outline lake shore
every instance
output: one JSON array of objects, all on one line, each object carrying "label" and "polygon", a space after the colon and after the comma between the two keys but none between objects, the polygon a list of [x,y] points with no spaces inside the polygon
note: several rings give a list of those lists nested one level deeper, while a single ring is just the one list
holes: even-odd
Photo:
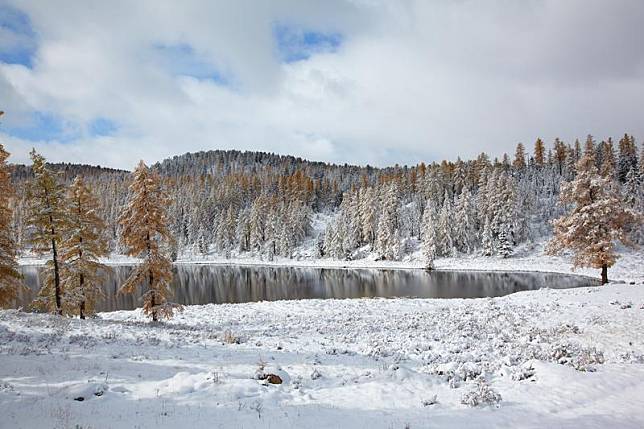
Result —
[{"label": "lake shore", "polygon": [[[508,259],[496,256],[488,257],[472,255],[449,258],[436,258],[435,269],[440,270],[465,271],[538,272],[558,273],[585,276],[597,279],[600,275],[599,270],[584,268],[580,268],[573,271],[570,256],[548,256],[543,253],[543,245],[527,251],[524,250]],[[250,254],[234,255],[229,257],[213,254],[205,255],[181,255],[174,264],[198,264],[312,268],[357,269],[424,269],[421,256],[417,251],[401,261],[392,261],[376,260],[372,257],[350,261],[327,258],[316,258],[310,257],[290,258],[277,257],[270,261]],[[614,282],[644,284],[644,252],[639,249],[621,249],[617,263],[609,269],[609,281]],[[139,262],[136,258],[120,255],[113,255],[107,258],[100,261],[109,265],[130,265]],[[25,257],[19,259],[20,265],[44,265],[46,259],[39,257]]]}]

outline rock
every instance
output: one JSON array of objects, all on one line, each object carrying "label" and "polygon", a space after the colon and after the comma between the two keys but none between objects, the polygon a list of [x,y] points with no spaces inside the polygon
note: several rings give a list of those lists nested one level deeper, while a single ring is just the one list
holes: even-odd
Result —
[{"label": "rock", "polygon": [[266,380],[271,384],[282,384],[282,378],[277,375],[273,374],[266,374]]}]

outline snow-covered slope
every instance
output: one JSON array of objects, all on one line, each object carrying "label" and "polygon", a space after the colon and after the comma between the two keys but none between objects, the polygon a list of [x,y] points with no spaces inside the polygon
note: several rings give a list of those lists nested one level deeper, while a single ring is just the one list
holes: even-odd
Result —
[{"label": "snow-covered slope", "polygon": [[[86,321],[10,311],[0,312],[0,426],[16,428],[56,427],[129,428],[189,427],[194,428],[302,428],[555,427],[566,428],[644,428],[644,286],[613,284],[605,287],[524,292],[496,299],[459,300],[385,299],[285,301],[227,305],[191,306],[171,322],[156,325],[146,322],[139,311],[107,313]],[[285,383],[275,386],[257,379],[258,372],[278,374]],[[492,403],[473,407],[465,404],[487,398]]]}]

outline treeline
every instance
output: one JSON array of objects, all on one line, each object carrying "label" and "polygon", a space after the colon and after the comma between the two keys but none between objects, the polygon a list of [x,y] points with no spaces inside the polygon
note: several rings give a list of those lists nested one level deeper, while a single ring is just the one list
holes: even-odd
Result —
[{"label": "treeline", "polygon": [[[575,178],[577,163],[585,153],[592,153],[599,172],[614,181],[623,197],[631,207],[642,211],[642,156],[632,135],[625,135],[615,144],[612,139],[596,142],[590,135],[582,145],[578,140],[568,145],[557,138],[549,149],[540,138],[529,151],[519,144],[514,155],[492,159],[484,152],[474,160],[459,160],[405,167],[396,166],[384,169],[310,162],[294,157],[254,152],[214,151],[176,156],[151,167],[160,174],[169,199],[168,214],[170,232],[173,238],[172,256],[216,253],[225,256],[248,252],[269,260],[275,256],[297,257],[296,249],[304,240],[315,240],[314,256],[355,259],[374,252],[382,259],[401,259],[418,249],[424,233],[435,235],[437,256],[477,253],[508,256],[521,243],[538,241],[552,234],[551,222],[569,208],[559,202],[560,184]],[[63,172],[62,180],[68,182],[80,173],[99,198],[101,217],[106,221],[108,246],[112,252],[124,253],[119,241],[120,227],[117,220],[127,198],[130,176],[126,172],[87,167],[75,173],[73,165],[51,165],[52,169]],[[18,193],[14,209],[14,227],[19,248],[26,249],[25,201],[28,166],[14,172]],[[333,214],[334,218],[325,231],[313,230],[311,220],[319,213]],[[633,231],[634,241],[643,242],[642,232]]]}]

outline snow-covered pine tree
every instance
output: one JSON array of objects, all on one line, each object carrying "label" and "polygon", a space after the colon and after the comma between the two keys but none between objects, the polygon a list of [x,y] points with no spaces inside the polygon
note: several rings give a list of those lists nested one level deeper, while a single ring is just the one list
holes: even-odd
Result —
[{"label": "snow-covered pine tree", "polygon": [[360,202],[359,215],[361,231],[361,238],[363,243],[371,244],[373,246],[375,242],[376,207],[376,200],[375,200],[373,188],[369,186],[370,187],[362,188],[360,195]]},{"label": "snow-covered pine tree", "polygon": [[43,285],[36,300],[36,305],[61,315],[63,311],[62,304],[63,292],[60,278],[61,264],[59,250],[63,232],[66,228],[68,223],[67,215],[65,211],[66,204],[64,187],[60,182],[59,177],[47,167],[44,157],[33,150],[30,153],[34,178],[30,185],[28,190],[29,212],[28,223],[31,227],[31,238],[32,250],[39,253],[49,253],[50,257],[45,266],[45,277]]},{"label": "snow-covered pine tree", "polygon": [[615,241],[619,240],[625,244],[631,244],[625,233],[625,228],[641,221],[641,214],[627,207],[621,199],[612,190],[610,179],[599,176],[592,153],[587,152],[577,164],[577,177],[571,182],[562,183],[560,198],[563,203],[573,205],[572,211],[554,221],[554,235],[546,249],[548,254],[559,254],[565,249],[571,249],[574,254],[573,261],[574,267],[589,267],[601,269],[602,285],[608,282],[607,269],[613,265],[618,257],[615,251]]},{"label": "snow-covered pine tree", "polygon": [[524,169],[526,167],[525,154],[525,149],[522,143],[518,143],[516,149],[515,154],[515,158],[513,162],[513,166],[516,170],[520,171]]},{"label": "snow-covered pine tree", "polygon": [[251,207],[250,218],[250,234],[249,238],[251,251],[252,250],[257,252],[261,250],[267,238],[266,235],[266,229],[267,221],[266,217],[268,209],[268,205],[266,201],[266,196],[261,195],[255,199]]},{"label": "snow-covered pine tree", "polygon": [[508,258],[513,252],[513,248],[512,241],[509,234],[507,224],[501,230],[499,234],[498,241],[498,251],[500,255],[504,258]]},{"label": "snow-covered pine tree", "polygon": [[464,188],[458,197],[454,209],[454,242],[458,251],[468,254],[474,249],[477,238],[476,221],[473,202],[471,193],[469,189]]},{"label": "snow-covered pine tree", "polygon": [[141,263],[135,267],[130,275],[118,291],[122,293],[133,293],[136,287],[141,284],[146,284],[147,290],[143,297],[144,302],[143,311],[156,322],[160,317],[171,318],[175,310],[181,309],[180,305],[168,302],[167,298],[171,294],[170,285],[172,278],[172,264],[168,256],[163,252],[165,245],[172,239],[169,235],[166,211],[168,200],[162,188],[161,180],[158,174],[148,168],[142,160],[133,173],[133,180],[130,186],[130,196],[128,204],[118,220],[123,227],[121,240],[125,246],[127,254],[141,259]]},{"label": "snow-covered pine tree", "polygon": [[14,300],[21,285],[21,275],[18,270],[18,265],[16,259],[16,244],[14,240],[11,228],[12,218],[12,212],[10,204],[10,200],[14,195],[14,190],[11,181],[10,172],[7,163],[9,154],[0,143],[0,308],[9,306]]},{"label": "snow-covered pine tree", "polygon": [[484,224],[482,236],[482,254],[485,256],[492,256],[495,252],[495,242],[492,230],[492,226],[488,215],[485,219]]},{"label": "snow-covered pine tree", "polygon": [[78,314],[81,319],[93,313],[96,300],[104,294],[100,285],[102,272],[110,269],[99,261],[100,257],[107,256],[108,252],[107,242],[103,235],[105,228],[105,223],[97,214],[99,205],[97,200],[85,183],[81,176],[77,176],[69,188],[67,201],[66,214],[68,223],[64,232],[64,237],[60,245],[60,257],[62,265],[61,282],[64,292],[64,309],[71,314]]},{"label": "snow-covered pine tree", "polygon": [[544,166],[545,162],[545,147],[543,141],[539,138],[538,138],[535,143],[534,150],[534,163],[539,167],[540,167]]},{"label": "snow-covered pine tree", "polygon": [[441,209],[438,216],[438,221],[436,233],[437,250],[437,254],[441,256],[455,256],[456,250],[454,243],[453,218],[453,213],[451,199],[446,190]]},{"label": "snow-covered pine tree", "polygon": [[634,137],[626,134],[619,140],[618,146],[619,150],[617,174],[618,178],[621,183],[625,183],[628,172],[632,169],[638,169],[637,148]]},{"label": "snow-covered pine tree", "polygon": [[422,240],[421,245],[424,261],[425,268],[429,270],[434,269],[434,261],[436,257],[436,218],[434,206],[430,201],[428,201],[423,214],[422,225]]},{"label": "snow-covered pine tree", "polygon": [[397,212],[399,203],[398,199],[396,184],[392,183],[383,189],[384,193],[382,201],[381,211],[378,222],[376,244],[376,250],[379,254],[379,257],[385,259],[394,259],[394,241],[395,239],[394,232],[397,228]]}]

